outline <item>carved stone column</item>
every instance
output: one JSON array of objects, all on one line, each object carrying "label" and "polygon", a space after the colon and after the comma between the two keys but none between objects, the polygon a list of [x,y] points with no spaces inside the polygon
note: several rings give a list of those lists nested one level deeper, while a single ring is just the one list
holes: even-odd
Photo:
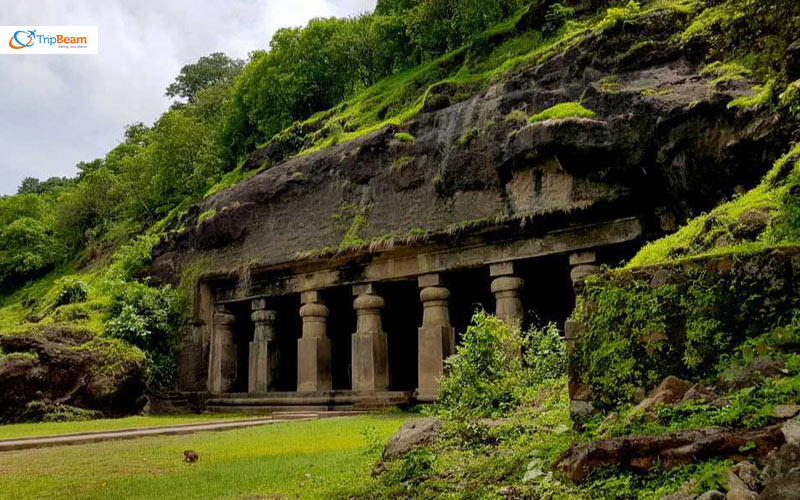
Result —
[{"label": "carved stone column", "polygon": [[491,290],[496,299],[496,304],[495,315],[500,319],[512,324],[521,325],[524,316],[524,312],[520,296],[520,291],[524,286],[524,282],[521,278],[514,276],[514,269],[512,261],[503,263],[495,264],[490,265],[490,276],[494,279],[491,284]]},{"label": "carved stone column", "polygon": [[451,326],[448,306],[449,290],[441,286],[441,280],[439,274],[431,274],[418,277],[418,282],[421,289],[420,298],[423,304],[423,318],[422,325],[418,331],[418,383],[417,396],[418,400],[430,402],[436,399],[439,389],[439,379],[444,375],[444,359],[454,353],[455,347],[455,330]]},{"label": "carved stone column", "polygon": [[254,338],[249,347],[249,371],[248,386],[249,392],[262,394],[275,389],[280,360],[280,352],[276,340],[275,322],[277,311],[266,310],[266,299],[256,299],[251,302],[252,311],[251,318],[254,324]]},{"label": "carved stone column", "polygon": [[303,322],[302,338],[298,340],[298,392],[322,392],[332,390],[331,355],[331,342],[327,335],[327,318],[329,314],[328,308],[320,302],[319,295],[316,291],[302,293],[301,300],[303,304],[299,312]]},{"label": "carved stone column", "polygon": [[353,286],[353,292],[356,297],[354,301],[354,308],[357,314],[357,331],[352,336],[352,390],[357,391],[365,391],[376,392],[388,390],[388,351],[386,334],[382,330],[381,311],[385,306],[385,300],[377,295],[372,284]]},{"label": "carved stone column", "polygon": [[213,317],[213,326],[212,339],[209,360],[209,373],[208,386],[211,393],[218,394],[230,391],[236,379],[237,371],[236,346],[233,340],[233,328],[236,318],[224,305],[217,305]]}]

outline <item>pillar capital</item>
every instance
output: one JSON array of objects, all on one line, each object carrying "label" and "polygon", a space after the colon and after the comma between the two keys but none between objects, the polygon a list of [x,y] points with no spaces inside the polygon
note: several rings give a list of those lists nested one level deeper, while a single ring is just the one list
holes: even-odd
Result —
[{"label": "pillar capital", "polygon": [[524,287],[524,282],[521,278],[510,276],[505,276],[494,279],[491,284],[491,289],[492,293],[497,294],[508,292],[516,292]]},{"label": "pillar capital", "polygon": [[493,278],[503,276],[514,276],[514,261],[507,261],[505,262],[494,263],[489,265],[490,275]]},{"label": "pillar capital", "polygon": [[263,323],[274,323],[276,320],[277,312],[273,310],[257,309],[259,310],[254,310],[251,314],[251,320],[258,325],[258,324]]},{"label": "pillar capital", "polygon": [[495,315],[499,318],[507,322],[512,323],[521,324],[524,316],[523,308],[520,296],[520,291],[524,286],[524,282],[521,278],[513,276],[502,276],[494,279],[491,284],[491,291],[495,296],[496,302]]}]

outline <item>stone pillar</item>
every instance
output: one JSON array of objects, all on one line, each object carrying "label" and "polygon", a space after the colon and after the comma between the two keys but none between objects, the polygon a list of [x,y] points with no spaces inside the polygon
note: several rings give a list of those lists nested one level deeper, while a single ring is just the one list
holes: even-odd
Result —
[{"label": "stone pillar", "polygon": [[418,282],[421,289],[420,298],[423,304],[423,318],[422,325],[418,330],[418,379],[417,400],[425,402],[434,401],[438,395],[439,387],[439,379],[444,375],[444,359],[454,353],[455,347],[455,330],[451,326],[448,306],[449,290],[441,286],[440,276],[436,273],[418,277]]},{"label": "stone pillar", "polygon": [[254,338],[249,347],[249,369],[248,388],[250,393],[262,394],[275,389],[280,360],[280,352],[276,340],[275,322],[276,318],[276,311],[266,309],[266,299],[256,299],[251,302],[252,311],[251,318],[254,324]]},{"label": "stone pillar", "polygon": [[209,359],[208,389],[211,393],[218,394],[229,392],[234,384],[237,373],[237,359],[236,346],[233,340],[233,327],[235,323],[235,316],[223,305],[217,305],[213,317],[213,328]]},{"label": "stone pillar", "polygon": [[576,295],[582,292],[584,278],[590,275],[599,273],[601,268],[598,263],[596,253],[590,250],[573,253],[569,257],[569,263],[571,267],[570,275]]},{"label": "stone pillar", "polygon": [[298,340],[298,392],[311,392],[318,393],[332,390],[331,354],[331,342],[327,335],[327,318],[329,314],[328,308],[320,302],[319,295],[317,291],[308,291],[301,295],[302,306],[299,312],[303,322],[302,338]]},{"label": "stone pillar", "polygon": [[354,308],[357,314],[357,330],[352,336],[352,390],[357,391],[363,391],[376,392],[388,390],[388,358],[387,337],[382,330],[381,311],[385,306],[384,299],[377,295],[372,284],[353,286],[353,292],[356,297],[354,301]]},{"label": "stone pillar", "polygon": [[510,323],[520,326],[524,316],[524,312],[520,296],[520,290],[524,287],[524,282],[521,278],[514,276],[514,269],[512,261],[490,265],[490,276],[494,279],[491,284],[491,290],[496,299],[496,305],[495,314],[498,318]]}]

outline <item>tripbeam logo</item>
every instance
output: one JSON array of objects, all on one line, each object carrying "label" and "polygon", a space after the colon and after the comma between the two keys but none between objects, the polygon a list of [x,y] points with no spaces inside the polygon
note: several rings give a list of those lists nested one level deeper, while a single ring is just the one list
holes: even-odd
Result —
[{"label": "tripbeam logo", "polygon": [[[14,33],[14,35],[10,38],[9,42],[9,46],[13,49],[22,49],[30,47],[34,44],[35,30],[29,31],[20,30]],[[20,41],[23,40],[27,37],[27,40],[24,42]]]},{"label": "tripbeam logo", "polygon": [[8,38],[8,44],[0,44],[0,54],[98,54],[98,26],[38,26],[34,27],[0,26],[0,34]]}]

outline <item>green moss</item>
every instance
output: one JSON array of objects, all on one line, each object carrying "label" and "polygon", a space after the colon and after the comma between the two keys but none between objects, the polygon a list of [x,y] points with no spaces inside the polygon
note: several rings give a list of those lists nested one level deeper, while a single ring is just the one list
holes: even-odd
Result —
[{"label": "green moss", "polygon": [[411,156],[401,156],[393,161],[389,168],[393,171],[398,171],[409,165],[415,161],[415,157]]},{"label": "green moss", "polygon": [[754,87],[755,95],[751,97],[744,96],[735,99],[728,104],[728,109],[746,109],[768,104],[772,100],[775,86],[775,80],[771,80],[763,86]]},{"label": "green moss", "polygon": [[712,78],[710,84],[715,87],[727,82],[748,79],[752,74],[751,70],[746,67],[741,61],[735,61],[724,63],[717,61],[708,65],[701,70],[701,74]]},{"label": "green moss", "polygon": [[613,94],[618,93],[622,87],[617,81],[617,77],[613,75],[601,79],[600,84],[600,91],[604,93]]},{"label": "green moss", "polygon": [[198,217],[197,221],[197,225],[199,226],[205,221],[213,219],[217,214],[217,210],[215,209],[210,209],[201,213]]},{"label": "green moss", "polygon": [[596,113],[586,108],[577,102],[564,102],[556,105],[532,116],[528,122],[533,123],[549,120],[556,119],[574,118],[572,117],[592,118],[596,117]]},{"label": "green moss", "polygon": [[506,123],[518,123],[523,124],[527,122],[528,118],[524,111],[519,109],[515,109],[508,113],[505,118]]},{"label": "green moss", "polygon": [[402,142],[413,142],[417,139],[414,136],[409,133],[405,132],[399,132],[395,134],[394,138],[399,141]]},{"label": "green moss", "polygon": [[458,142],[460,146],[465,147],[472,143],[479,135],[479,131],[476,127],[472,127],[459,138]]}]

